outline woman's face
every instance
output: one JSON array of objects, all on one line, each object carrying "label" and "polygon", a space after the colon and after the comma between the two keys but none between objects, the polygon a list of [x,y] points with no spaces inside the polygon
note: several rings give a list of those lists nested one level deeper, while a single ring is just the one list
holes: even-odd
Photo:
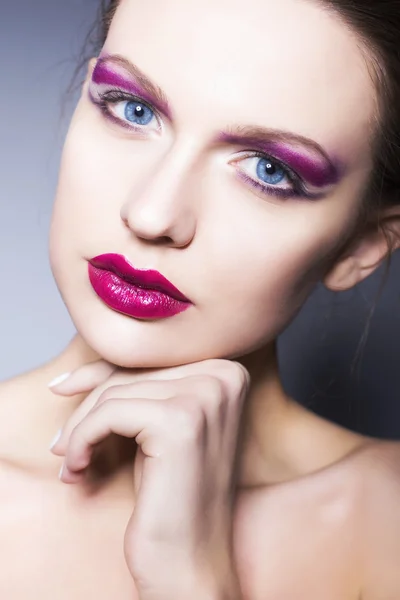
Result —
[{"label": "woman's face", "polygon": [[[88,77],[65,144],[51,234],[51,262],[60,291],[79,333],[98,354],[121,366],[166,366],[216,357],[239,357],[273,340],[297,312],[318,279],[325,273],[327,262],[353,226],[359,212],[361,195],[371,170],[370,133],[376,107],[374,88],[359,42],[338,18],[312,2],[291,0],[205,0],[201,3],[189,0],[122,0],[99,61]],[[122,255],[137,269],[157,270],[190,300],[183,311],[169,317],[165,296],[145,292],[134,318],[123,313],[131,301],[138,303],[137,289],[92,266],[87,261],[104,254]]]}]

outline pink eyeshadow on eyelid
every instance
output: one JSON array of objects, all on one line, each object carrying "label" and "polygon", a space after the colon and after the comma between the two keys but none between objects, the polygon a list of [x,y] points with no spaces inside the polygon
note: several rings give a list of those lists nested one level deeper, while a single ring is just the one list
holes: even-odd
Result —
[{"label": "pink eyeshadow on eyelid", "polygon": [[322,160],[314,159],[297,151],[289,146],[278,143],[271,142],[270,144],[265,144],[265,149],[266,153],[270,153],[278,159],[284,162],[301,176],[305,178],[310,184],[316,187],[324,187],[337,183],[340,178],[338,169],[332,164],[321,158]]},{"label": "pink eyeshadow on eyelid", "polygon": [[284,144],[276,141],[263,141],[256,138],[252,139],[247,137],[243,137],[226,133],[221,133],[218,137],[218,141],[222,143],[241,145],[249,149],[262,152],[285,163],[313,186],[322,188],[336,183],[341,179],[343,169],[339,166],[321,157],[320,159],[314,159],[307,155],[296,150],[288,144]]},{"label": "pink eyeshadow on eyelid", "polygon": [[153,106],[158,110],[170,118],[168,106],[160,105],[155,98],[150,95],[136,82],[125,77],[121,74],[115,71],[99,59],[93,71],[92,78],[93,83],[97,85],[109,85],[121,89],[133,95],[138,96]]}]

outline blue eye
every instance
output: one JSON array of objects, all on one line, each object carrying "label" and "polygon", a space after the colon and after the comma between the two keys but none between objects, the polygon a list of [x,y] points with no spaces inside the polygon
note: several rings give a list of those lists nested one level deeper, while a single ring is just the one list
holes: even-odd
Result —
[{"label": "blue eye", "polygon": [[275,185],[281,183],[287,176],[285,170],[276,163],[271,160],[267,158],[261,158],[258,162],[256,169],[256,173],[259,178],[265,183],[271,185]]},{"label": "blue eye", "polygon": [[153,131],[161,131],[161,123],[157,113],[148,103],[121,90],[115,89],[100,93],[96,95],[91,94],[90,97],[93,103],[99,106],[103,114],[107,119],[120,126],[133,132],[143,134]]},{"label": "blue eye", "polygon": [[238,177],[262,194],[268,196],[273,196],[284,199],[295,197],[300,197],[315,198],[312,194],[308,193],[303,181],[295,172],[279,161],[267,155],[255,152],[251,155],[248,155],[233,161],[236,167]]},{"label": "blue eye", "polygon": [[147,125],[152,121],[155,116],[154,112],[150,108],[144,104],[136,101],[129,101],[122,104],[125,104],[124,113],[124,117],[129,121],[135,124],[143,126]]}]

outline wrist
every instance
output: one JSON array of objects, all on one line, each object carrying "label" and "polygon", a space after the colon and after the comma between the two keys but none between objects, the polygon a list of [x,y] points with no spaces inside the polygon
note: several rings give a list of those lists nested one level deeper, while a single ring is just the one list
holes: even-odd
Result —
[{"label": "wrist", "polygon": [[[243,600],[240,583],[236,573],[236,569],[223,569],[206,573],[205,574],[204,569],[199,571],[191,588],[191,593],[183,596],[181,600],[186,600],[190,597],[193,600]],[[175,595],[175,600],[177,600]]]},{"label": "wrist", "polygon": [[180,569],[171,570],[168,574],[159,573],[153,586],[148,585],[142,586],[148,590],[142,592],[138,589],[140,600],[189,600],[232,600],[243,600],[239,582],[236,573],[232,574],[214,573],[207,572],[203,569],[198,570],[190,568],[186,565]]}]

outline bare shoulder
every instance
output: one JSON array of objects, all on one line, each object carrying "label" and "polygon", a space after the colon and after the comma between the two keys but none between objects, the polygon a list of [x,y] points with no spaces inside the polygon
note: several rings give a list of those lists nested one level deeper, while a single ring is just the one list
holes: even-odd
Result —
[{"label": "bare shoulder", "polygon": [[[299,589],[308,585],[311,590],[320,584],[319,597],[323,597],[328,585],[334,598],[360,598],[360,587],[363,591],[362,600],[400,600],[400,443],[377,441],[365,438],[360,446],[332,465],[291,481],[246,492],[238,506],[237,539],[241,541],[238,550],[238,561],[244,563],[251,574],[252,598],[269,597],[266,591],[279,580],[280,597],[291,597],[287,589],[281,590],[282,586],[289,585],[283,574],[290,570],[290,581]],[[265,556],[274,557],[271,572],[265,561]],[[306,573],[310,573],[310,581],[306,580]],[[327,552],[330,558],[326,561]]]},{"label": "bare shoulder", "polygon": [[364,585],[362,600],[397,600],[400,596],[400,442],[392,442],[378,441],[369,445],[353,459],[351,467],[357,472],[360,492],[359,499],[359,512],[361,524],[363,573]]},{"label": "bare shoulder", "polygon": [[363,475],[368,474],[374,479],[375,483],[381,481],[391,485],[395,488],[400,485],[400,441],[395,441],[375,440],[371,438],[365,438],[365,442],[346,458],[342,462],[343,466],[347,465],[350,470],[354,469],[358,471]]}]

